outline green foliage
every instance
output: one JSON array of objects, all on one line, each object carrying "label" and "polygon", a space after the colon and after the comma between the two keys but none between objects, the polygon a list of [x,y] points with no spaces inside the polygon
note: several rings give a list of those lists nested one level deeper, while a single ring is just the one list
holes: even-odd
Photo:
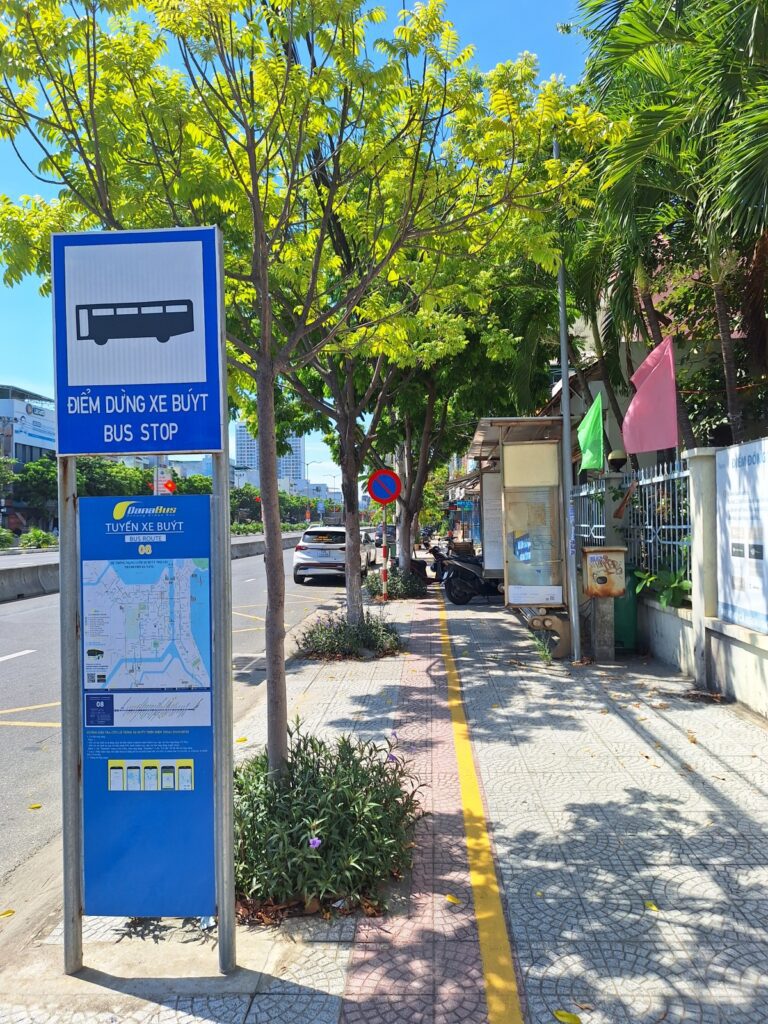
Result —
[{"label": "green foliage", "polygon": [[235,522],[231,524],[230,529],[231,534],[237,536],[245,536],[263,533],[263,525],[259,522],[246,521],[242,522]]},{"label": "green foliage", "polygon": [[656,572],[641,570],[635,570],[635,575],[639,581],[636,587],[636,592],[639,593],[646,588],[656,594],[662,607],[681,607],[687,599],[692,587],[683,570],[676,570],[660,569]]},{"label": "green foliage", "polygon": [[5,528],[0,527],[0,550],[10,548],[13,544],[15,538],[14,537],[13,532]]},{"label": "green foliage", "polygon": [[328,660],[362,656],[366,651],[381,657],[397,653],[402,649],[402,642],[396,628],[379,615],[366,612],[362,621],[356,624],[351,624],[343,614],[330,614],[315,621],[298,635],[298,647],[303,656]]},{"label": "green foliage", "polygon": [[52,458],[43,458],[37,461],[26,464],[17,475],[14,484],[14,495],[17,500],[25,503],[44,514],[50,506],[57,501],[58,489],[58,479],[56,461]]},{"label": "green foliage", "polygon": [[407,761],[396,754],[394,742],[381,745],[343,736],[331,742],[302,733],[298,723],[289,732],[288,758],[284,776],[278,780],[270,775],[266,752],[239,765],[234,775],[235,859],[236,892],[242,900],[284,903],[298,899],[327,901],[343,899],[352,907],[362,900],[379,900],[382,885],[392,877],[398,877],[412,864],[413,828],[419,816],[418,783]]},{"label": "green foliage", "polygon": [[[230,529],[231,534],[237,536],[245,536],[263,533],[263,524],[260,522],[245,521],[231,524]],[[300,531],[295,523],[281,523],[281,528],[283,533],[296,533]]]},{"label": "green foliage", "polygon": [[5,497],[10,491],[13,482],[15,478],[14,465],[14,459],[4,456],[0,456],[0,498]]},{"label": "green foliage", "polygon": [[[393,599],[401,599],[420,598],[427,595],[427,584],[420,576],[412,572],[401,572],[396,566],[389,571],[388,582],[388,598]],[[370,597],[379,597],[382,593],[382,584],[380,572],[370,572],[366,578],[364,586]]]},{"label": "green foliage", "polygon": [[179,477],[174,470],[174,479],[177,485],[176,493],[181,495],[196,494],[210,494],[212,491],[212,478],[201,474],[192,474],[187,477]]},{"label": "green foliage", "polygon": [[422,508],[420,514],[420,525],[438,527],[445,521],[445,514],[441,506],[445,503],[445,489],[448,478],[448,466],[439,466],[432,471],[427,480],[424,489]]},{"label": "green foliage", "polygon": [[152,493],[153,470],[133,467],[101,457],[87,457],[78,459],[77,470],[78,493],[83,496],[142,496]]},{"label": "green foliage", "polygon": [[20,547],[25,548],[45,548],[58,545],[58,538],[54,535],[38,528],[32,528],[20,537]]}]

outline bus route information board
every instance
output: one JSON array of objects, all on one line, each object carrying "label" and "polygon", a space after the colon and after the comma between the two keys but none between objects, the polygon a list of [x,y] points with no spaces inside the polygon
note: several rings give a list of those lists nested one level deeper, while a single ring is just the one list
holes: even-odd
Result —
[{"label": "bus route information board", "polygon": [[80,506],[82,660],[83,670],[83,787],[85,914],[116,916],[209,916],[215,913],[211,635],[210,496],[200,496],[82,499]]}]

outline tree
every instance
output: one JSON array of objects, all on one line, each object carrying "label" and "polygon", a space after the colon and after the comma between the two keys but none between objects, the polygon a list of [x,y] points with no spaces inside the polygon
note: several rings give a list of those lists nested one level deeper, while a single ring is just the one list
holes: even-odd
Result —
[{"label": "tree", "polygon": [[625,204],[639,185],[656,190],[656,233],[693,253],[698,248],[691,272],[704,271],[710,284],[722,358],[728,416],[734,441],[743,437],[741,395],[729,293],[739,262],[748,264],[748,289],[739,304],[757,366],[766,364],[765,288],[768,244],[764,211],[765,180],[758,110],[764,110],[764,93],[768,85],[768,50],[765,45],[768,10],[763,0],[741,0],[736,4],[714,0],[692,0],[672,6],[655,0],[583,0],[582,7],[592,33],[591,78],[599,87],[604,108],[626,118],[626,130],[607,160],[606,184]]},{"label": "tree", "polygon": [[[558,83],[535,87],[535,68],[530,57],[484,76],[468,68],[469,52],[459,50],[441,0],[427,0],[404,14],[393,38],[377,40],[375,60],[368,46],[382,11],[351,0],[285,0],[272,4],[235,0],[150,0],[139,8],[120,0],[98,3],[0,2],[4,33],[0,56],[0,126],[32,174],[60,188],[58,199],[5,205],[0,213],[0,243],[9,281],[48,270],[49,231],[219,223],[224,234],[230,359],[238,374],[250,376],[257,390],[262,505],[269,595],[265,619],[270,767],[280,772],[287,744],[284,650],[284,577],[277,484],[275,386],[328,348],[358,354],[367,344],[375,357],[385,323],[391,327],[431,283],[419,266],[424,251],[464,253],[483,243],[513,205],[525,211],[531,244],[544,245],[546,225],[528,210],[569,179],[540,160],[533,178],[528,168],[562,114]],[[376,286],[401,276],[406,266],[407,301]],[[347,415],[346,444],[350,450],[358,424]]]},{"label": "tree", "polygon": [[58,476],[55,458],[43,458],[24,465],[14,481],[14,495],[17,500],[30,506],[42,516],[46,515],[57,499],[58,493]]},{"label": "tree", "polygon": [[174,470],[173,478],[176,483],[178,494],[210,494],[212,490],[212,478],[201,474],[192,474],[186,477],[179,477]]},{"label": "tree", "polygon": [[0,499],[6,497],[9,493],[16,475],[14,470],[15,460],[9,457],[0,456]]}]

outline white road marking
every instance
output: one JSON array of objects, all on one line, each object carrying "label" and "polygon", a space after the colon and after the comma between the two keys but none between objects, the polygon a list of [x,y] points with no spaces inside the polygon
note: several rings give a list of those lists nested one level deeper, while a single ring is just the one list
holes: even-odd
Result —
[{"label": "white road marking", "polygon": [[24,650],[8,655],[0,656],[0,662],[3,662],[36,652],[35,650],[29,649],[28,650]]}]

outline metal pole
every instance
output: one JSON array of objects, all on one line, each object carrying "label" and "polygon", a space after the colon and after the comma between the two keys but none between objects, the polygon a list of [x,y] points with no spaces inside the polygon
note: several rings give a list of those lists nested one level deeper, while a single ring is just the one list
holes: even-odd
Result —
[{"label": "metal pole", "polygon": [[230,534],[229,442],[227,417],[225,324],[224,308],[222,236],[218,231],[220,346],[222,360],[221,369],[222,451],[212,453],[212,685],[213,695],[215,846],[216,896],[218,920],[219,970],[225,975],[236,970],[236,928],[234,862],[233,753],[231,565]]},{"label": "metal pole", "polygon": [[228,454],[225,446],[224,453],[213,453],[212,462],[212,642],[214,745],[214,789],[216,849],[216,878],[220,971],[226,975],[236,968],[233,793],[233,739],[231,625],[231,566],[228,539],[229,507]]},{"label": "metal pole", "polygon": [[61,710],[62,720],[62,804],[63,828],[64,969],[66,974],[74,974],[83,967],[82,928],[83,888],[82,830],[82,702],[79,544],[77,506],[76,457],[60,457],[58,461],[60,597]]},{"label": "metal pole", "polygon": [[[565,563],[567,581],[568,605],[571,624],[572,652],[573,661],[581,661],[581,636],[575,552],[575,514],[572,499],[572,471],[571,456],[572,450],[568,343],[568,323],[566,305],[566,282],[564,257],[561,253],[558,271],[561,380],[561,408],[563,421],[561,449],[562,457],[562,494],[564,521],[563,534],[566,542]],[[559,144],[556,138],[553,145],[553,155],[556,160],[560,158]]]},{"label": "metal pole", "polygon": [[382,546],[383,566],[381,571],[382,589],[382,597],[384,601],[388,600],[388,562],[389,554],[387,534],[387,504],[382,505],[383,511]]}]

